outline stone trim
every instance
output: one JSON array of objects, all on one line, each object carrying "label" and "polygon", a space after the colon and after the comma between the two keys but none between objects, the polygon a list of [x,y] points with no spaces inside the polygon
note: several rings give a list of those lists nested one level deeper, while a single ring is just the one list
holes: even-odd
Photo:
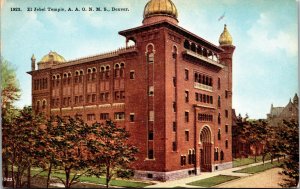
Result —
[{"label": "stone trim", "polygon": [[[212,166],[212,170],[213,172],[216,171],[218,171],[228,169],[233,167],[233,163],[231,162],[224,162],[226,163],[214,164]],[[218,168],[217,170],[216,169],[216,165]]]},{"label": "stone trim", "polygon": [[111,104],[101,104],[103,105],[98,105],[99,108],[111,108]]},{"label": "stone trim", "polygon": [[97,105],[91,105],[89,106],[85,106],[85,109],[97,108]]},{"label": "stone trim", "polygon": [[72,108],[75,110],[76,109],[84,109],[84,107],[83,106],[80,106]]},{"label": "stone trim", "polygon": [[51,109],[51,112],[58,111],[60,111],[60,108],[55,108],[57,109]]},{"label": "stone trim", "polygon": [[69,110],[72,110],[72,108],[70,107],[67,107],[65,108],[60,109],[63,111]]}]

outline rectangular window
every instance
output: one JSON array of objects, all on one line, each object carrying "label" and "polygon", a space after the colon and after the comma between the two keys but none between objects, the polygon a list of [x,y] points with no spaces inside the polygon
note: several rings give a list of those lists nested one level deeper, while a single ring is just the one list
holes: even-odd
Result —
[{"label": "rectangular window", "polygon": [[173,102],[173,112],[176,112],[176,108],[177,110],[176,106],[176,102]]},{"label": "rectangular window", "polygon": [[221,80],[222,79],[218,78],[218,90],[220,90],[221,86]]},{"label": "rectangular window", "polygon": [[135,71],[130,71],[130,78],[131,80],[135,79]]},{"label": "rectangular window", "polygon": [[189,70],[185,69],[185,80],[189,80]]},{"label": "rectangular window", "polygon": [[121,91],[120,94],[120,99],[125,99],[125,91]]},{"label": "rectangular window", "polygon": [[154,121],[154,111],[149,111],[149,121]]},{"label": "rectangular window", "polygon": [[130,115],[130,122],[134,122],[135,120],[135,115],[136,114],[132,113]]},{"label": "rectangular window", "polygon": [[228,118],[228,110],[225,110],[225,117]]},{"label": "rectangular window", "polygon": [[189,131],[185,131],[185,141],[189,141]]},{"label": "rectangular window", "polygon": [[176,122],[173,122],[173,132],[176,132],[177,130],[177,126]]},{"label": "rectangular window", "polygon": [[198,103],[199,99],[198,93],[195,93],[195,99]]},{"label": "rectangular window", "polygon": [[176,77],[173,77],[173,86],[176,87]]},{"label": "rectangular window", "polygon": [[154,86],[150,86],[149,89],[149,96],[154,96]]},{"label": "rectangular window", "polygon": [[108,120],[109,118],[109,113],[101,113],[100,116],[100,120]]},{"label": "rectangular window", "polygon": [[148,153],[148,159],[154,159],[154,154],[153,150],[149,150]]},{"label": "rectangular window", "polygon": [[185,112],[185,122],[189,122],[189,112]]},{"label": "rectangular window", "polygon": [[91,95],[87,95],[87,102],[90,103],[91,101]]},{"label": "rectangular window", "polygon": [[185,91],[185,102],[188,103],[189,101],[189,91]]},{"label": "rectangular window", "polygon": [[93,94],[92,97],[92,102],[96,102],[96,94]]},{"label": "rectangular window", "polygon": [[115,120],[124,120],[125,118],[125,113],[123,112],[117,112],[114,114]]},{"label": "rectangular window", "polygon": [[148,140],[153,140],[154,137],[153,132],[154,131],[149,131],[148,136]]},{"label": "rectangular window", "polygon": [[221,140],[221,130],[219,128],[218,133],[218,140]]},{"label": "rectangular window", "polygon": [[105,101],[108,101],[109,99],[109,93],[105,93]]},{"label": "rectangular window", "polygon": [[225,132],[228,133],[228,125],[225,125]]},{"label": "rectangular window", "polygon": [[174,140],[174,142],[172,142],[172,149],[173,151],[177,151],[177,144]]},{"label": "rectangular window", "polygon": [[228,96],[228,92],[229,91],[225,90],[225,97],[227,100]]},{"label": "rectangular window", "polygon": [[210,96],[210,104],[213,104],[213,98],[214,97]]},{"label": "rectangular window", "polygon": [[95,119],[95,114],[87,114],[87,120],[90,121],[94,121]]},{"label": "rectangular window", "polygon": [[225,144],[226,150],[228,147],[228,139],[227,141],[226,139]]},{"label": "rectangular window", "polygon": [[119,100],[120,96],[120,93],[119,92],[115,92],[115,100]]}]

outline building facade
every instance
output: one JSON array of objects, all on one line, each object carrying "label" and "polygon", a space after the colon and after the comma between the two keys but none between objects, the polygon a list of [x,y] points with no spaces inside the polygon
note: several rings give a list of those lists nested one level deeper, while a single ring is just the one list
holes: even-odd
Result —
[{"label": "building facade", "polygon": [[278,124],[282,124],[283,120],[294,120],[298,122],[299,116],[299,112],[298,105],[299,107],[298,101],[299,99],[297,94],[296,93],[292,100],[291,98],[288,103],[285,107],[274,107],[272,103],[271,107],[270,112],[271,113],[267,114],[267,118],[268,124],[272,125],[273,126],[277,126]]},{"label": "building facade", "polygon": [[[232,58],[235,48],[232,44],[232,39],[225,25],[224,30],[219,39],[220,46],[215,45],[179,26],[177,8],[171,0],[151,0],[145,5],[143,24],[138,27],[119,32],[126,40],[126,47],[109,53],[68,61],[55,52],[51,52],[43,57],[37,64],[37,69],[34,55],[31,60],[32,70],[28,73],[32,75],[32,105],[35,112],[42,112],[48,115],[73,116],[77,114],[88,123],[101,122],[111,118],[119,127],[124,127],[131,133],[130,142],[139,148],[138,159],[133,165],[135,172],[135,177],[152,180],[170,180],[209,171],[221,170],[232,167],[231,131],[232,117]],[[128,42],[133,42],[134,46],[128,46]]]}]

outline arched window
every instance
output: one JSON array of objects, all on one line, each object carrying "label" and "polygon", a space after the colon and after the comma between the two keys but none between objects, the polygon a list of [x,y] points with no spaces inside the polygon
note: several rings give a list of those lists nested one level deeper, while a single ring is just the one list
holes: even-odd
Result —
[{"label": "arched window", "polygon": [[109,78],[110,76],[110,67],[111,66],[107,65],[105,70],[106,70],[105,74],[106,78]]},{"label": "arched window", "polygon": [[177,58],[178,50],[176,46],[173,46],[172,53],[174,59],[176,59]]},{"label": "arched window", "polygon": [[42,109],[45,109],[46,107],[46,100],[43,100],[42,105]]},{"label": "arched window", "polygon": [[226,139],[225,144],[226,149],[228,149],[228,139],[227,141]]},{"label": "arched window", "polygon": [[221,105],[221,99],[219,95],[218,97],[218,106],[220,109]]},{"label": "arched window", "polygon": [[120,65],[120,77],[124,77],[124,71],[125,65],[126,64],[122,63]]},{"label": "arched window", "polygon": [[221,114],[219,112],[218,117],[218,124],[221,124]]},{"label": "arched window", "polygon": [[187,40],[185,40],[184,43],[184,48],[189,50],[190,48],[190,42]]},{"label": "arched window", "polygon": [[218,148],[215,148],[214,159],[216,161],[218,161],[219,157],[219,155]]},{"label": "arched window", "polygon": [[194,52],[196,52],[196,45],[197,44],[193,43],[191,45],[191,50]]},{"label": "arched window", "polygon": [[115,64],[114,69],[114,77],[117,78],[120,76],[120,65],[119,64]]},{"label": "arched window", "polygon": [[221,140],[221,131],[222,130],[218,129],[218,140]]}]

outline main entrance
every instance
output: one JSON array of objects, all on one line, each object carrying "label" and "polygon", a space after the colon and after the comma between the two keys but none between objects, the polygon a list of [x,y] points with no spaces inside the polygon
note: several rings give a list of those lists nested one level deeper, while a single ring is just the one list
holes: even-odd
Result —
[{"label": "main entrance", "polygon": [[210,172],[212,171],[211,158],[211,152],[212,147],[211,138],[211,132],[210,130],[206,125],[202,130],[200,134],[200,139],[202,146],[202,147],[200,150],[200,168],[201,172]]}]

